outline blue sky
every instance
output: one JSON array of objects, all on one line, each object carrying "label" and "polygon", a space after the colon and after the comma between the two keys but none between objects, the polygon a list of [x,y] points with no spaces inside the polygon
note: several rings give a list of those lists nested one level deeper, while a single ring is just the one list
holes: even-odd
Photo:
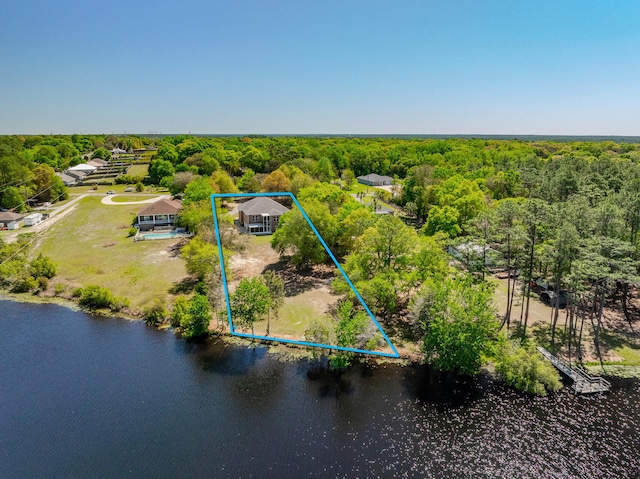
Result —
[{"label": "blue sky", "polygon": [[6,0],[0,3],[0,134],[97,133],[125,133],[302,134],[471,134],[640,135],[640,1],[622,1],[400,1],[299,0],[295,1],[114,1],[110,2]]}]

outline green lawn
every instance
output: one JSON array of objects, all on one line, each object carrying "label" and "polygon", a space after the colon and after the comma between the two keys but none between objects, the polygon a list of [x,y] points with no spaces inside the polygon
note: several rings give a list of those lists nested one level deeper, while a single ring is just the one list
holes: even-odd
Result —
[{"label": "green lawn", "polygon": [[133,166],[129,168],[127,174],[133,176],[147,176],[148,172],[149,165],[147,164],[134,164]]},{"label": "green lawn", "polygon": [[[317,308],[307,303],[305,295],[298,296],[285,299],[285,304],[279,314],[278,320],[272,316],[270,322],[270,335],[276,337],[302,340],[305,332],[311,325],[314,320],[324,322],[331,322],[330,316],[319,312]],[[263,335],[266,333],[267,321],[262,321],[254,324],[255,335]]]},{"label": "green lawn", "polygon": [[157,298],[166,298],[170,287],[187,276],[183,261],[169,250],[176,241],[166,240],[134,242],[128,232],[138,208],[133,205],[104,205],[100,203],[101,196],[85,198],[79,202],[75,210],[45,232],[41,245],[41,251],[52,258],[58,265],[58,275],[54,280],[77,286],[96,284],[109,288],[115,295],[128,297],[133,307],[141,307]]},{"label": "green lawn", "polygon": [[346,192],[350,194],[354,194],[360,192],[369,193],[373,193],[375,190],[375,188],[370,186],[366,185],[356,182],[354,182],[351,186]]}]

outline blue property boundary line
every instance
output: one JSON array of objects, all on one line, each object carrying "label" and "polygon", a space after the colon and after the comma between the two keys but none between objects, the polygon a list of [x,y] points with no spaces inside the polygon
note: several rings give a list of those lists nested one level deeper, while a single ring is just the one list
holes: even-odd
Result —
[{"label": "blue property boundary line", "polygon": [[[215,232],[219,255],[220,266],[227,308],[227,314],[230,327],[230,334],[235,336],[308,346],[388,357],[399,358],[399,353],[388,337],[379,323],[366,304],[362,297],[353,284],[308,216],[294,195],[290,192],[278,192],[274,193],[231,193],[211,194],[211,199]],[[318,343],[255,335],[236,332],[231,314],[228,286],[220,235],[216,204],[215,200],[219,198],[246,197],[284,197],[290,197],[306,220],[347,283],[353,291],[366,312],[374,323],[394,353],[389,353],[329,345]]]}]

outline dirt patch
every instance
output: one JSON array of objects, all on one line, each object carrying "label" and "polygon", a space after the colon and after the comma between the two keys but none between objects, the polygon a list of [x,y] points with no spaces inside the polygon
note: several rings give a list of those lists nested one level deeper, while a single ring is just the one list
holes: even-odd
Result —
[{"label": "dirt patch", "polygon": [[[603,310],[602,326],[600,336],[600,355],[595,345],[596,318],[591,319],[587,314],[582,329],[581,356],[584,363],[607,362],[625,362],[624,358],[618,353],[621,348],[627,347],[633,349],[640,349],[640,326],[636,324],[640,318],[640,301],[635,291],[629,306],[631,322],[627,320],[621,307],[620,301],[608,301]],[[529,317],[528,324],[534,336],[539,343],[544,344],[551,338],[551,325],[553,321],[553,309],[536,298],[531,298],[529,305]],[[568,318],[568,310],[564,308],[559,310],[556,332],[556,344],[560,346],[557,354],[568,360],[569,352],[567,344]],[[503,318],[506,311],[507,301],[507,279],[492,279],[497,285],[495,296],[499,317]],[[511,325],[518,325],[523,307],[523,298],[518,294],[523,283],[517,282],[511,318]],[[576,359],[575,346],[571,353],[572,361]],[[580,319],[576,328],[580,328]]]}]

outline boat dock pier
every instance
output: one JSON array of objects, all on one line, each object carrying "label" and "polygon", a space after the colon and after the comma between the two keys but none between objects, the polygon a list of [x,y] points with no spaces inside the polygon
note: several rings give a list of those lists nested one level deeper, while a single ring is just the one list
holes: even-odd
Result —
[{"label": "boat dock pier", "polygon": [[610,391],[611,384],[602,377],[592,377],[582,370],[572,367],[553,355],[548,351],[541,347],[537,347],[537,350],[559,370],[564,374],[573,380],[573,388],[576,394],[602,393]]}]

